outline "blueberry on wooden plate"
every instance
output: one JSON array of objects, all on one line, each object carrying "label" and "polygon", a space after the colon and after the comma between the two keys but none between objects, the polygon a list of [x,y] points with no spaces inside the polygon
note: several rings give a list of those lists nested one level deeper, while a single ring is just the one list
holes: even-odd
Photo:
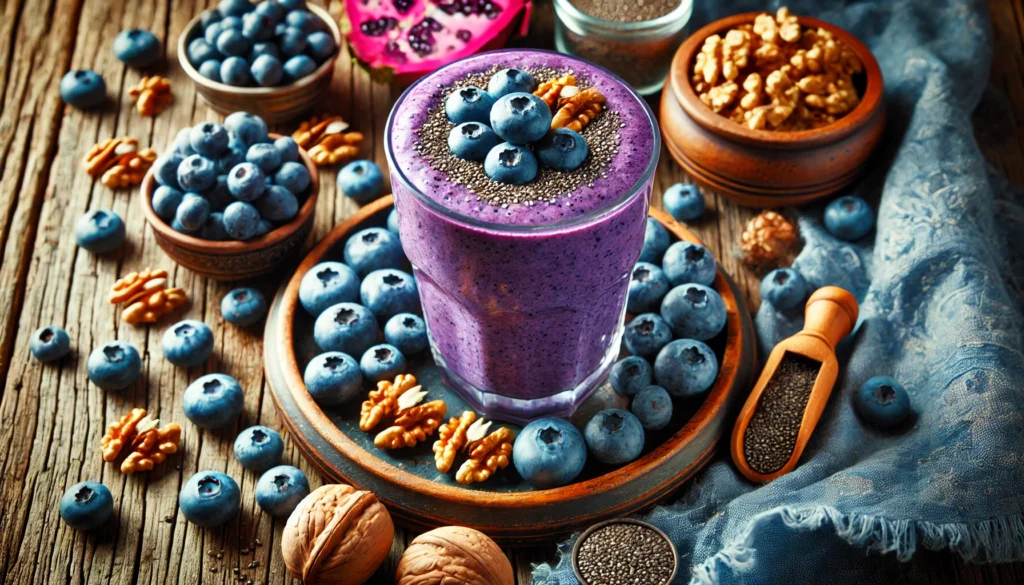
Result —
[{"label": "blueberry on wooden plate", "polygon": [[587,458],[587,448],[583,437],[577,428],[566,420],[555,418],[543,418],[530,422],[516,437],[513,448],[513,462],[520,475],[533,486],[543,489],[558,487],[571,483],[583,469]]},{"label": "blueberry on wooden plate", "polygon": [[388,268],[397,269],[401,268],[404,262],[404,252],[398,238],[391,232],[383,228],[367,228],[352,235],[346,242],[344,249],[344,255],[345,263],[353,269],[359,276],[365,276],[373,271]]},{"label": "blueberry on wooden plate", "polygon": [[360,360],[360,365],[364,378],[374,382],[392,379],[406,370],[407,366],[406,358],[398,348],[389,344],[380,344],[371,347],[364,352]]},{"label": "blueberry on wooden plate", "polygon": [[716,277],[717,266],[714,256],[709,250],[700,244],[680,241],[669,246],[664,255],[662,263],[662,268],[671,283],[677,285],[693,283],[710,286]]},{"label": "blueberry on wooden plate", "polygon": [[329,307],[318,316],[314,324],[314,341],[324,351],[339,351],[354,356],[361,356],[376,341],[378,334],[378,325],[375,317],[368,309],[356,303],[342,302]]},{"label": "blueberry on wooden plate", "polygon": [[632,397],[641,389],[651,384],[653,374],[650,363],[641,357],[635,355],[623,359],[615,363],[612,368],[609,379],[612,388],[619,395],[625,397]]},{"label": "blueberry on wooden plate", "polygon": [[607,409],[596,414],[587,424],[583,433],[590,452],[599,461],[607,465],[623,465],[636,459],[642,452],[645,440],[644,429],[636,416],[628,411],[617,409]]},{"label": "blueberry on wooden plate", "polygon": [[654,377],[657,384],[665,388],[671,395],[686,398],[701,394],[709,389],[717,377],[719,368],[717,358],[711,348],[699,340],[689,339],[678,339],[671,342],[660,351],[654,362]]},{"label": "blueberry on wooden plate", "polygon": [[349,401],[356,397],[362,389],[363,377],[361,368],[354,358],[347,354],[341,352],[331,351],[315,356],[307,365],[304,372],[303,379],[309,393],[318,404],[329,406],[339,405]]}]

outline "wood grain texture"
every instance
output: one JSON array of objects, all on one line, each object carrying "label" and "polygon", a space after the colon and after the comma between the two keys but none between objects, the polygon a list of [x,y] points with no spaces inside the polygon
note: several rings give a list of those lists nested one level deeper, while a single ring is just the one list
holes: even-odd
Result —
[{"label": "wood grain texture", "polygon": [[[173,265],[161,252],[145,223],[135,190],[110,191],[80,171],[80,159],[99,139],[127,135],[163,151],[181,126],[220,118],[198,99],[185,73],[175,65],[162,64],[149,71],[171,78],[176,104],[157,118],[139,118],[126,91],[142,77],[115,60],[109,46],[124,27],[151,29],[164,43],[168,64],[177,63],[176,40],[190,19],[214,0],[0,0],[0,308],[0,532],[0,583],[151,584],[239,583],[234,568],[256,583],[295,584],[284,568],[278,543],[282,524],[259,513],[252,497],[256,476],[241,469],[230,450],[237,431],[256,422],[281,428],[263,378],[260,329],[242,330],[226,324],[219,315],[219,300],[232,286],[207,280]],[[192,303],[179,317],[202,319],[214,329],[217,352],[205,366],[186,371],[172,367],[163,359],[158,340],[172,319],[151,328],[127,327],[107,302],[105,292],[120,275],[149,266],[169,268],[172,282],[188,291]],[[984,152],[1011,180],[1024,184],[1024,8],[1019,1],[989,0],[996,40],[993,80],[977,116],[997,116],[1004,131],[979,136]],[[107,423],[134,406],[142,406],[185,427],[182,451],[149,475],[123,477],[112,464],[103,464],[96,449]],[[383,127],[398,89],[374,82],[343,54],[337,63],[329,96],[322,98],[317,110],[342,115],[366,135],[363,155],[383,165]],[[220,469],[239,479],[243,505],[238,519],[218,529],[201,530],[187,523],[177,511],[177,493],[184,480],[201,469]],[[183,418],[180,397],[187,384],[201,374],[220,370],[236,377],[246,390],[245,413],[234,427],[218,432],[199,431]],[[716,253],[756,311],[758,276],[742,268],[737,251],[738,234],[754,212],[710,195],[708,214],[692,228]],[[921,553],[902,568],[901,582],[917,584],[1007,584],[1024,582],[1024,563],[975,567],[947,554]],[[145,367],[140,383],[120,393],[104,393],[88,383],[84,366],[91,348],[115,338],[128,340],[142,351]],[[57,517],[57,502],[66,485],[93,478],[112,488],[116,518],[92,535],[69,530]],[[130,243],[110,256],[99,257],[77,250],[70,235],[76,220],[85,210],[111,208],[126,220]],[[93,68],[107,80],[109,103],[98,111],[84,113],[64,107],[58,96],[59,79],[70,68]],[[41,366],[29,357],[28,338],[35,329],[51,323],[67,327],[76,352],[57,366]],[[337,193],[333,170],[323,170],[314,235],[320,238],[357,207]],[[520,584],[528,584],[531,564],[555,559],[553,548],[508,550]],[[529,44],[550,47],[552,35],[551,3],[539,2]],[[685,177],[664,151],[655,189],[657,206],[663,189]],[[399,530],[389,560],[369,583],[388,585],[408,535]],[[286,461],[306,470],[314,489],[322,481],[286,437]],[[270,296],[288,274],[288,269],[248,283]],[[341,12],[340,0],[327,6],[336,18]]]}]

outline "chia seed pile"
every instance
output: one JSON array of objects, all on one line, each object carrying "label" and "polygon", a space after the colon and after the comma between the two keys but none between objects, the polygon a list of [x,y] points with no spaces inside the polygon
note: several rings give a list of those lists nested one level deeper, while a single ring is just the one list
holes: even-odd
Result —
[{"label": "chia seed pile", "polygon": [[582,12],[596,18],[608,21],[621,22],[641,22],[655,19],[670,13],[680,5],[680,0],[569,0],[573,5]]},{"label": "chia seed pile", "polygon": [[785,465],[793,453],[806,405],[821,367],[821,363],[797,354],[785,353],[777,369],[767,384],[744,435],[744,456],[751,469],[762,474],[774,473]]},{"label": "chia seed pile", "polygon": [[[426,120],[417,133],[416,151],[430,163],[431,168],[444,174],[450,183],[461,185],[477,196],[478,201],[505,208],[513,204],[534,205],[538,203],[557,204],[560,197],[570,197],[581,185],[593,186],[594,181],[607,176],[604,171],[618,153],[621,140],[619,133],[620,117],[617,112],[605,109],[579,133],[587,140],[589,156],[576,171],[561,172],[542,166],[534,180],[522,186],[496,182],[487,176],[481,162],[459,159],[451,153],[447,143],[448,134],[455,125],[445,115],[444,100],[449,94],[461,88],[474,85],[486,90],[488,79],[502,67],[495,66],[486,71],[472,74],[445,87],[446,91],[439,93],[437,103],[429,112]],[[529,73],[541,84],[570,72],[576,75],[578,86],[581,90],[590,86],[585,78],[568,69],[540,68],[521,68]]]},{"label": "chia seed pile", "polygon": [[577,567],[585,585],[665,585],[671,577],[675,568],[676,560],[669,542],[657,532],[641,525],[629,523],[614,523],[599,529],[590,534],[580,546],[576,561]]}]

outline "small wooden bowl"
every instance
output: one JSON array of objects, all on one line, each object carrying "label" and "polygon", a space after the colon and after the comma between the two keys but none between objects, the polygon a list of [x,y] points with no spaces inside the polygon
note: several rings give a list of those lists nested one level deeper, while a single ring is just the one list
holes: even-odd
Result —
[{"label": "small wooden bowl", "polygon": [[571,559],[574,575],[581,585],[590,585],[580,571],[578,561],[581,547],[585,540],[598,530],[607,526],[617,524],[631,524],[641,526],[655,532],[668,544],[673,556],[674,563],[671,575],[666,579],[665,583],[672,583],[679,570],[679,560],[677,548],[665,532],[650,523],[630,518],[619,518],[601,522],[592,526],[582,533],[573,546]]},{"label": "small wooden bowl", "polygon": [[318,66],[313,72],[290,84],[274,87],[237,87],[214,81],[203,76],[189,61],[187,51],[188,44],[202,32],[200,16],[196,16],[186,27],[178,39],[178,59],[181,66],[194,83],[197,91],[211,107],[224,115],[239,111],[244,111],[260,116],[269,124],[281,123],[295,119],[312,109],[318,98],[329,89],[334,69],[334,64],[341,50],[342,38],[338,25],[326,10],[315,5],[307,4],[308,10],[325,22],[335,41],[337,49],[334,56]]},{"label": "small wooden bowl", "polygon": [[875,58],[867,47],[851,34],[829,23],[815,18],[799,16],[801,26],[827,29],[851,48],[864,63],[860,102],[854,110],[834,123],[818,129],[788,132],[784,131],[752,130],[715,113],[700,100],[691,85],[690,74],[696,55],[707,37],[753,21],[757,13],[744,13],[714,21],[696,32],[680,47],[673,60],[667,91],[663,93],[660,110],[661,129],[667,149],[682,168],[703,186],[741,204],[756,207],[773,207],[803,203],[838,192],[853,183],[863,171],[870,155],[881,139],[885,122],[885,110],[882,73]]},{"label": "small wooden bowl", "polygon": [[[296,217],[286,224],[277,227],[267,234],[247,241],[213,241],[187,235],[175,230],[155,213],[151,200],[157,185],[152,168],[145,176],[140,193],[141,202],[146,219],[153,231],[157,243],[174,262],[206,277],[222,281],[233,281],[262,275],[273,271],[283,262],[301,249],[313,226],[319,189],[319,178],[317,170],[305,150],[300,148],[300,158],[310,173],[311,181],[306,199],[299,209]],[[269,134],[272,139],[280,138],[278,134]]]}]

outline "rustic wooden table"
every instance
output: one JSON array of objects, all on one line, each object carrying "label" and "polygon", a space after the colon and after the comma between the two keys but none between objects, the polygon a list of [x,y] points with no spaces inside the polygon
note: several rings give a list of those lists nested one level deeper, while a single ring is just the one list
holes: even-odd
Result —
[{"label": "rustic wooden table", "polygon": [[[263,378],[260,330],[246,331],[226,324],[219,315],[219,300],[232,286],[207,280],[172,264],[159,249],[145,224],[135,190],[109,190],[80,171],[80,160],[96,141],[127,134],[162,151],[180,127],[220,118],[200,101],[176,60],[175,40],[191,17],[213,2],[202,0],[3,0],[0,10],[0,245],[0,560],[0,582],[14,584],[59,583],[236,583],[236,568],[255,583],[290,583],[278,545],[283,523],[258,512],[252,497],[256,476],[241,469],[230,449],[237,430],[256,423],[281,427]],[[120,275],[149,266],[169,268],[173,283],[187,291],[192,303],[180,317],[204,320],[215,331],[217,352],[205,367],[183,372],[150,351],[171,319],[151,328],[124,325],[106,300],[106,292]],[[1024,184],[1024,9],[1019,0],[990,0],[996,36],[993,88],[979,114],[1004,119],[1006,132],[978,137],[995,164],[1015,182]],[[137,405],[186,425],[181,453],[150,474],[126,477],[99,458],[98,445],[107,423]],[[124,28],[148,28],[165,42],[168,63],[158,72],[171,78],[177,103],[157,118],[140,118],[127,94],[141,76],[115,59],[110,48],[113,37]],[[338,63],[332,91],[321,110],[341,114],[367,135],[365,155],[384,165],[382,132],[395,92],[389,86],[375,83],[344,56]],[[207,371],[223,371],[236,376],[246,390],[245,412],[236,427],[220,432],[200,432],[182,417],[180,395],[190,380]],[[239,479],[244,498],[238,521],[206,531],[187,523],[177,509],[177,494],[182,482],[199,469],[221,469]],[[733,252],[743,225],[754,213],[712,196],[708,215],[695,227],[744,290],[752,308],[756,310],[758,278],[743,268]],[[1024,564],[972,567],[947,554],[922,553],[904,567],[905,583],[1024,583]],[[103,393],[87,382],[85,363],[90,349],[113,338],[127,340],[144,352],[142,380],[124,393]],[[66,486],[85,479],[100,480],[113,490],[117,519],[93,535],[72,531],[59,520],[56,504]],[[79,215],[96,208],[110,208],[125,218],[129,235],[127,245],[111,256],[97,257],[79,250],[70,234]],[[93,68],[106,79],[111,102],[98,112],[85,113],[65,107],[57,94],[61,76],[70,68]],[[28,340],[33,329],[50,324],[64,325],[72,337],[75,354],[57,366],[43,366],[29,357]],[[334,189],[334,172],[325,169],[315,231],[318,238],[356,209]],[[530,564],[553,559],[554,547],[508,551],[521,584],[529,583]],[[529,44],[550,45],[552,17],[550,3],[540,2]],[[663,153],[655,193],[684,178],[681,172]],[[409,535],[398,533],[392,556],[372,582],[390,584],[395,562]],[[290,444],[284,459],[306,470],[314,487],[322,481]],[[271,296],[285,273],[251,283]],[[340,0],[331,0],[331,13],[340,14]]]}]

